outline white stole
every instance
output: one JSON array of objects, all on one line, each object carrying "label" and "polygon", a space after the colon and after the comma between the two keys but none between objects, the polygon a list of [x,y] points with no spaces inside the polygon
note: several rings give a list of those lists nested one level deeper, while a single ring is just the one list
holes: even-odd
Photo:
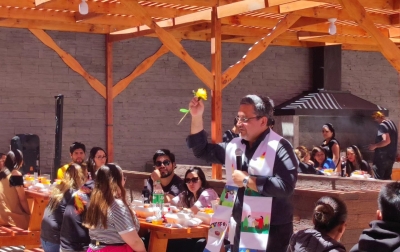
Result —
[{"label": "white stole", "polygon": [[[226,185],[221,197],[221,204],[217,209],[214,214],[211,221],[209,234],[205,252],[219,252],[228,224],[229,226],[229,239],[233,244],[233,239],[236,227],[236,223],[231,216],[232,210],[236,197],[238,187],[233,183],[232,176],[233,171],[237,169],[235,152],[239,147],[243,152],[242,160],[244,160],[244,154],[246,150],[246,145],[241,143],[243,139],[239,137],[234,139],[226,146],[225,170],[226,168]],[[239,251],[264,250],[266,249],[268,241],[269,226],[271,214],[272,197],[266,197],[246,187],[243,203],[243,209],[241,223],[241,233],[240,238]],[[249,162],[248,169],[249,176],[256,176],[269,177],[273,175],[273,170],[277,148],[282,137],[271,130],[265,138],[260,144]]]}]

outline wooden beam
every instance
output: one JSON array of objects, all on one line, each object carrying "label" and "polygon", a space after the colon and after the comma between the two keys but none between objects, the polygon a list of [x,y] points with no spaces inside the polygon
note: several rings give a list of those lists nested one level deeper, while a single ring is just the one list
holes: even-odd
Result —
[{"label": "wooden beam", "polygon": [[342,44],[342,49],[344,50],[361,51],[373,51],[380,52],[380,50],[378,46],[366,45],[362,45],[346,44]]},{"label": "wooden beam", "polygon": [[219,18],[226,17],[243,13],[257,10],[262,9],[267,7],[265,3],[265,0],[249,0],[245,1],[242,1],[217,7],[218,17]]},{"label": "wooden beam", "polygon": [[[212,109],[211,132],[211,138],[213,143],[218,143],[222,142],[222,58],[221,23],[218,17],[218,11],[216,7],[213,7],[212,13],[211,48],[211,71],[213,75],[213,79],[212,98]],[[218,164],[212,164],[212,179],[222,179],[222,165]]]},{"label": "wooden beam", "polygon": [[273,40],[283,33],[301,17],[295,14],[287,14],[283,19],[279,20],[275,27],[274,27],[272,32],[268,34],[264,37],[251,48],[249,50],[246,55],[244,55],[242,59],[232,66],[225,71],[222,76],[222,84],[224,88],[237,76],[244,67],[254,60],[265,51],[271,42]]},{"label": "wooden beam", "polygon": [[298,37],[299,41],[303,41],[322,42],[326,43],[343,44],[350,44],[367,45],[371,45],[376,46],[376,43],[374,39],[368,37],[346,36],[321,34],[305,33],[300,33],[299,31],[299,35]]},{"label": "wooden beam", "polygon": [[305,17],[301,17],[297,22],[290,27],[293,29],[308,26],[318,24],[325,23],[328,21],[325,19],[317,18]]},{"label": "wooden beam", "polygon": [[6,19],[8,20],[4,20],[0,23],[0,27],[19,28],[35,29],[46,30],[51,30],[64,31],[77,32],[92,33],[105,34],[109,33],[115,29],[121,29],[126,27],[114,27],[106,25],[94,25],[90,24],[78,23],[73,25],[65,23],[48,21],[34,20]]},{"label": "wooden beam", "polygon": [[84,15],[83,15],[78,12],[77,12],[75,13],[74,14],[75,18],[75,22],[81,22],[86,21],[97,18],[103,16],[104,16],[104,14],[89,12],[88,14]]},{"label": "wooden beam", "polygon": [[[198,12],[182,16],[175,18],[164,20],[156,22],[157,26],[165,28],[168,27],[179,26],[177,25],[185,26],[194,24],[206,21],[211,21],[211,12],[210,10],[206,10],[204,11]],[[142,26],[131,28],[113,33],[114,35],[123,34],[129,34],[142,31],[149,30],[151,28],[146,25],[142,25]]]},{"label": "wooden beam", "polygon": [[[199,22],[189,23],[184,24],[180,25],[176,25],[165,29],[166,31],[181,32],[186,32],[199,31],[211,29],[211,25],[208,23],[199,23],[200,21]],[[155,34],[153,30],[149,30],[141,31],[136,31],[136,32],[128,34],[123,34],[115,35],[111,34],[110,39],[110,41],[115,42],[124,40],[143,36],[147,36],[153,34]]]},{"label": "wooden beam", "polygon": [[325,3],[310,1],[297,1],[295,2],[294,2],[283,4],[279,6],[279,12],[282,13],[286,13],[295,11],[305,9],[311,8],[327,4]]},{"label": "wooden beam", "polygon": [[[339,20],[343,21],[347,21],[348,20],[353,21],[353,18],[349,16],[347,12],[341,9],[333,8],[314,7],[309,9],[297,10],[295,13],[301,16],[306,17],[323,18],[327,19],[332,18],[336,18]],[[389,16],[385,14],[377,13],[367,13],[367,16],[375,23],[385,25],[391,25],[391,22]]]},{"label": "wooden beam", "polygon": [[[115,14],[120,15],[132,15],[132,13],[126,10],[120,3],[116,2],[92,1],[88,1],[89,9],[89,13]],[[194,10],[187,10],[180,8],[159,7],[155,6],[141,6],[153,17],[171,18],[197,12]],[[79,3],[83,0],[52,0],[47,2],[40,5],[40,8],[56,10],[79,12]],[[32,0],[20,0],[16,1],[12,0],[1,0],[1,5],[22,8],[37,8]]]},{"label": "wooden beam", "polygon": [[209,70],[208,70],[201,64],[194,60],[182,46],[174,37],[174,36],[167,32],[163,29],[158,26],[146,12],[138,2],[126,0],[120,0],[121,4],[131,11],[134,16],[143,23],[150,27],[157,34],[159,38],[166,47],[172,52],[186,63],[189,64],[188,65],[199,79],[211,89],[213,85],[213,77]]},{"label": "wooden beam", "polygon": [[114,158],[113,129],[114,120],[113,119],[113,97],[114,99],[113,90],[113,74],[112,76],[113,70],[113,44],[109,40],[109,35],[106,35],[106,63],[106,91],[107,95],[106,100],[106,136],[107,156],[108,162],[113,162]]},{"label": "wooden beam", "polygon": [[162,45],[155,54],[154,54],[146,59],[142,62],[126,77],[118,82],[113,88],[113,98],[114,98],[119,95],[122,91],[126,89],[133,80],[147,71],[160,57],[169,52],[168,48],[164,45]]},{"label": "wooden beam", "polygon": [[149,0],[144,0],[144,2],[151,2],[164,3],[182,5],[188,5],[201,6],[205,6],[210,7],[217,6],[217,0],[155,0],[147,1]]},{"label": "wooden beam", "polygon": [[66,64],[68,66],[73,70],[82,76],[90,85],[93,89],[99,93],[102,97],[106,98],[106,89],[104,85],[98,80],[94,77],[85,71],[78,61],[69,54],[60,48],[57,44],[47,33],[42,30],[34,29],[29,29],[41,42],[56,52],[60,57]]},{"label": "wooden beam", "polygon": [[374,38],[378,45],[381,50],[381,52],[397,71],[400,72],[400,51],[398,47],[388,38],[383,35],[375,26],[373,22],[367,17],[366,18],[366,13],[364,7],[356,0],[339,0],[339,1],[343,7],[343,9],[347,11],[349,15],[353,17],[355,21],[359,24],[359,26],[366,30],[372,38]]},{"label": "wooden beam", "polygon": [[[393,10],[393,0],[360,0],[360,3],[363,7],[368,8],[376,9]],[[312,0],[318,2],[322,2],[330,4],[341,4],[341,0]]]}]

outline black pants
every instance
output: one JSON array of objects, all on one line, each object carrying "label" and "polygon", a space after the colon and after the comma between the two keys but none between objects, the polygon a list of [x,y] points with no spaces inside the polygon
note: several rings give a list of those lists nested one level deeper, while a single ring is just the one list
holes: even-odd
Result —
[{"label": "black pants", "polygon": [[392,169],[393,167],[394,161],[393,161],[390,159],[382,159],[384,160],[380,160],[374,161],[373,167],[372,168],[374,172],[374,175],[375,179],[386,180],[391,180]]},{"label": "black pants", "polygon": [[[269,233],[268,244],[266,250],[260,251],[258,252],[264,252],[262,251],[271,252],[286,252],[289,244],[290,239],[293,233],[293,222],[281,225],[271,225],[270,228]],[[233,245],[231,247],[231,252],[235,252]]]}]

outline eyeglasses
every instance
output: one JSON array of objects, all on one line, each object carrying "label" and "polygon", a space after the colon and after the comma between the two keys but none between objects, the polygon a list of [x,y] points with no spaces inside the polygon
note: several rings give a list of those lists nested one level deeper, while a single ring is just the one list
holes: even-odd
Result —
[{"label": "eyeglasses", "polygon": [[171,164],[171,161],[169,160],[163,160],[165,161],[160,162],[162,161],[156,161],[155,164],[156,167],[161,167],[162,165],[167,166]]},{"label": "eyeglasses", "polygon": [[192,178],[185,178],[185,183],[188,184],[191,182],[193,183],[197,183],[199,181],[199,177],[194,177]]},{"label": "eyeglasses", "polygon": [[235,118],[237,121],[238,122],[247,123],[249,120],[254,119],[259,119],[263,116],[259,116],[251,117],[249,118],[236,116]]},{"label": "eyeglasses", "polygon": [[97,159],[106,159],[108,157],[106,156],[96,156]]}]

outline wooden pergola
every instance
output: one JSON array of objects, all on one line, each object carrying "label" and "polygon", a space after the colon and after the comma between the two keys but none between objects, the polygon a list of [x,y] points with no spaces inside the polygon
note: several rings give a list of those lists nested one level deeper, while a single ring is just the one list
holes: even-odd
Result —
[{"label": "wooden pergola", "polygon": [[[109,160],[113,161],[113,99],[125,89],[134,79],[148,70],[156,60],[166,53],[171,52],[184,61],[194,73],[212,92],[212,141],[217,142],[221,141],[222,135],[222,90],[233,81],[243,68],[264,52],[269,45],[307,47],[324,46],[341,44],[343,50],[380,51],[396,70],[400,72],[400,0],[217,0],[153,0],[149,1],[125,0],[85,0],[89,7],[89,13],[85,15],[79,14],[78,7],[83,0],[0,0],[0,27],[27,28],[41,41],[56,52],[68,66],[79,74],[106,100],[107,108],[106,124],[107,132],[107,149]],[[70,55],[60,48],[44,30],[53,30],[102,34],[106,34],[106,48],[107,58],[106,71],[107,76],[105,85],[91,75]],[[141,36],[158,37],[163,44],[157,52],[142,62],[126,77],[114,85],[112,78],[112,43]],[[179,42],[183,40],[211,41],[212,66],[210,70],[192,58]],[[234,65],[223,71],[221,65],[221,42],[253,44],[245,55]],[[336,24],[337,33],[331,36],[328,31],[330,18],[337,18]],[[213,165],[213,178],[221,179],[222,175],[221,166]]]}]

